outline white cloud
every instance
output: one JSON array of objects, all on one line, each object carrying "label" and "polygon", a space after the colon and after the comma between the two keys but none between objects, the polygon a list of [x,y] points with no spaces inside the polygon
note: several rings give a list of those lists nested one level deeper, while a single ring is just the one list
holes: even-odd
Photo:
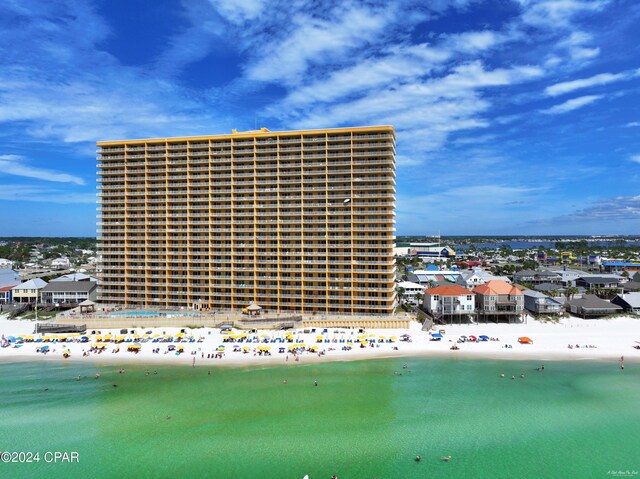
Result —
[{"label": "white cloud", "polygon": [[240,1],[236,0],[209,0],[212,6],[218,10],[223,16],[232,22],[237,24],[247,20],[253,20],[263,13],[266,2],[266,0],[244,0]]},{"label": "white cloud", "polygon": [[542,111],[543,113],[552,114],[559,114],[568,112],[583,107],[603,98],[603,95],[588,95],[568,100],[563,103]]},{"label": "white cloud", "polygon": [[326,61],[335,61],[347,52],[357,48],[384,35],[384,28],[391,19],[384,11],[379,12],[364,8],[354,7],[346,10],[337,8],[331,20],[316,19],[304,14],[294,15],[291,21],[294,27],[292,32],[280,42],[274,42],[261,49],[258,61],[247,69],[249,79],[264,81],[280,81],[286,84],[297,84],[300,80],[300,75],[308,69],[313,62]]},{"label": "white cloud", "polygon": [[630,161],[640,164],[640,154],[638,154],[630,156]]},{"label": "white cloud", "polygon": [[570,25],[573,17],[581,13],[591,13],[600,11],[610,2],[607,0],[518,0],[524,9],[522,17],[523,21],[528,24],[538,26],[545,26],[551,28],[565,27]]},{"label": "white cloud", "polygon": [[634,121],[635,122],[630,122],[624,125],[626,127],[640,127],[640,122]]},{"label": "white cloud", "polygon": [[84,185],[85,181],[79,177],[65,173],[31,166],[24,164],[25,159],[18,155],[0,155],[0,175],[4,174],[32,178],[46,181],[70,183],[74,183],[80,185]]},{"label": "white cloud", "polygon": [[89,193],[82,193],[72,192],[68,190],[42,188],[26,184],[0,184],[0,200],[13,201],[21,201],[62,204],[90,204],[95,203],[96,199],[95,194]]},{"label": "white cloud", "polygon": [[550,96],[556,96],[572,92],[576,90],[593,86],[598,86],[607,84],[625,79],[629,77],[629,73],[620,73],[616,74],[608,73],[603,73],[587,78],[574,80],[555,84],[550,86],[545,89],[545,93]]}]

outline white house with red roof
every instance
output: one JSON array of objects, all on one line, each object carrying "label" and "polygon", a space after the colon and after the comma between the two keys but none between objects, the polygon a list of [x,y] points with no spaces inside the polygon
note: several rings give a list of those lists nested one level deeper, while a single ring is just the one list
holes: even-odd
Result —
[{"label": "white house with red roof", "polygon": [[473,288],[473,294],[475,292],[478,317],[478,321],[509,322],[521,322],[524,309],[524,295],[522,291],[513,285],[501,280],[492,280]]},{"label": "white house with red roof", "polygon": [[451,285],[443,285],[427,289],[424,292],[423,307],[436,321],[448,323],[457,322],[463,322],[472,319],[475,314],[475,295],[470,291],[458,285],[453,284]]}]

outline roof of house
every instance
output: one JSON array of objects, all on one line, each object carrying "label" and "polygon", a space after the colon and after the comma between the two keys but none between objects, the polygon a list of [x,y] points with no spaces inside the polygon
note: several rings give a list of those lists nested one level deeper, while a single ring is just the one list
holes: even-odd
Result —
[{"label": "roof of house", "polygon": [[636,281],[634,280],[635,281],[630,281],[621,285],[621,287],[625,290],[631,291],[636,290],[640,290],[640,281]]},{"label": "roof of house", "polygon": [[530,289],[528,289],[523,291],[523,294],[527,297],[542,299],[544,299],[548,302],[554,302],[559,304],[563,304],[563,301],[556,299],[558,298],[553,298],[542,293],[538,291]]},{"label": "roof of house", "polygon": [[89,281],[59,281],[50,283],[42,289],[42,292],[89,292],[97,287],[97,283]]},{"label": "roof of house", "polygon": [[404,289],[415,289],[420,288],[424,289],[423,285],[418,283],[406,281],[403,281],[399,283],[398,282],[397,286]]},{"label": "roof of house", "polygon": [[618,311],[623,309],[622,307],[614,304],[610,302],[599,298],[595,295],[586,294],[581,298],[574,299],[567,301],[567,305],[580,307],[586,309],[607,309],[614,310]]},{"label": "roof of house", "polygon": [[519,271],[515,273],[514,272],[514,276],[534,276],[538,274],[539,273],[535,271],[530,269],[524,269],[526,270]]},{"label": "roof of house", "polygon": [[533,286],[535,290],[542,291],[555,291],[564,290],[565,288],[564,286],[556,284],[550,283],[543,283],[541,284]]},{"label": "roof of house", "polygon": [[96,279],[86,274],[82,273],[72,273],[70,274],[66,274],[51,280],[51,282],[70,281],[97,281]]},{"label": "roof of house", "polygon": [[23,290],[36,289],[40,289],[44,288],[48,283],[39,278],[35,278],[25,282],[14,287],[14,290]]},{"label": "roof of house", "polygon": [[473,293],[459,285],[442,285],[436,287],[425,290],[425,293],[430,295],[451,296],[457,296],[470,295]]},{"label": "roof of house", "polygon": [[11,269],[6,269],[2,268],[4,269],[0,269],[0,287],[10,287],[12,288],[17,285],[21,282],[19,273]]},{"label": "roof of house", "polygon": [[502,276],[496,276],[482,269],[475,268],[472,270],[465,271],[461,273],[461,278],[466,281],[475,275],[481,279],[486,282],[493,280],[501,280],[509,283],[509,278]]},{"label": "roof of house", "polygon": [[631,293],[626,293],[621,295],[617,295],[617,297],[621,299],[631,307],[634,308],[640,308],[640,292],[635,292]]},{"label": "roof of house", "polygon": [[473,290],[473,292],[484,295],[523,295],[522,291],[516,287],[504,281],[500,280],[492,280],[482,285],[476,286]]},{"label": "roof of house", "polygon": [[578,279],[583,281],[587,283],[587,284],[602,283],[618,283],[618,279],[614,277],[594,276],[583,276],[585,277],[578,278]]}]

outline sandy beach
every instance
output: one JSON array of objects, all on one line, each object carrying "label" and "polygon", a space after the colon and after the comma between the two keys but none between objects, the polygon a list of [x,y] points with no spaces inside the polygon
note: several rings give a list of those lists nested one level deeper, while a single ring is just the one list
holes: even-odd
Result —
[{"label": "sandy beach", "polygon": [[[182,334],[180,328],[134,328],[123,334],[118,330],[87,330],[88,341],[81,343],[81,336],[48,334],[50,341],[41,334],[34,334],[34,321],[10,320],[3,316],[0,320],[0,333],[7,339],[11,337],[17,339],[0,349],[0,361],[43,360],[94,361],[117,364],[133,361],[142,364],[164,363],[209,367],[231,365],[298,363],[333,360],[340,361],[393,357],[436,356],[494,359],[498,360],[529,359],[538,361],[551,360],[603,360],[619,362],[621,357],[628,363],[640,363],[640,350],[633,348],[640,344],[640,319],[633,317],[621,317],[603,320],[585,320],[572,317],[563,319],[557,323],[544,323],[529,319],[524,324],[480,324],[439,326],[429,331],[422,331],[422,325],[413,322],[409,330],[367,330],[364,334],[352,329],[307,330],[273,331],[231,331],[232,336],[217,329],[209,328],[184,329]],[[462,336],[479,338],[484,335],[490,340],[459,342]],[[101,353],[90,351],[97,343],[105,347]],[[527,336],[533,344],[520,344],[518,338]],[[433,340],[432,334],[441,333],[443,339]],[[400,340],[404,334],[410,335],[411,342]],[[47,354],[37,351],[44,346],[49,348]],[[128,350],[135,342],[138,352]],[[112,341],[119,337],[125,341],[118,344]],[[290,348],[299,347],[297,355]],[[61,336],[67,337],[65,342],[59,341]],[[63,357],[64,352],[69,354],[68,358]],[[454,344],[460,349],[452,350]]]}]

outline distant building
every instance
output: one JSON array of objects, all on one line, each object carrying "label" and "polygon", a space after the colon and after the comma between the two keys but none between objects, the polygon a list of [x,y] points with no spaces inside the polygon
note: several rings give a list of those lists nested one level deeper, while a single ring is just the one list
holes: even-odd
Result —
[{"label": "distant building", "polygon": [[75,304],[87,300],[95,301],[97,294],[97,283],[90,281],[59,281],[50,283],[41,290],[42,302],[55,304],[73,303]]},{"label": "distant building", "polygon": [[473,270],[460,272],[459,276],[455,282],[461,286],[468,289],[472,289],[478,286],[493,280],[499,280],[507,283],[511,283],[510,279],[504,276],[496,276],[480,268],[474,268]]},{"label": "distant building", "polygon": [[611,301],[612,303],[622,307],[625,312],[636,314],[640,314],[640,292],[635,292],[631,293],[627,293],[618,295]]},{"label": "distant building", "polygon": [[64,275],[53,279],[49,282],[72,281],[88,281],[97,282],[97,279],[86,274],[82,273],[73,273]]},{"label": "distant building", "polygon": [[491,280],[484,284],[477,286],[473,290],[476,296],[476,301],[478,317],[478,321],[509,322],[521,322],[524,309],[524,296],[522,291],[507,282],[499,280]]},{"label": "distant building", "polygon": [[71,264],[69,258],[65,257],[59,257],[61,258],[54,259],[51,263],[52,268],[62,270],[70,268]]},{"label": "distant building", "polygon": [[548,270],[542,271],[528,270],[525,270],[514,273],[513,277],[513,281],[519,283],[539,284],[548,283],[559,283],[561,279],[560,275],[554,272]]},{"label": "distant building", "polygon": [[446,281],[455,282],[460,275],[460,271],[446,270],[436,270],[417,270],[408,274],[408,280],[412,282],[422,284],[420,285],[426,286],[442,281]]},{"label": "distant building", "polygon": [[48,283],[39,278],[34,278],[18,285],[14,287],[12,291],[13,301],[24,303],[34,303],[40,301],[40,292]]},{"label": "distant building", "polygon": [[618,288],[620,284],[619,278],[610,277],[594,276],[586,276],[579,278],[575,280],[576,286],[586,288],[587,290],[591,290],[601,288],[607,289]]},{"label": "distant building", "polygon": [[404,281],[397,284],[397,288],[402,288],[404,291],[404,301],[414,304],[418,304],[416,297],[417,294],[424,294],[425,287],[421,284],[407,281]]},{"label": "distant building", "polygon": [[620,306],[599,298],[591,293],[580,298],[567,301],[566,306],[567,311],[575,315],[588,319],[600,317],[622,312],[623,308]]},{"label": "distant building", "polygon": [[440,245],[437,243],[399,243],[394,246],[394,254],[397,256],[403,256],[407,255],[436,258],[443,258],[448,259],[456,257],[456,252],[451,247]]},{"label": "distant building", "polygon": [[606,261],[602,263],[603,270],[608,272],[617,271],[626,271],[630,273],[634,273],[640,271],[640,263],[635,262],[613,261]]},{"label": "distant building", "polygon": [[14,262],[8,259],[2,258],[0,258],[0,270],[5,269],[13,269],[14,266]]},{"label": "distant building", "polygon": [[423,301],[423,308],[433,317],[435,321],[443,323],[466,322],[472,319],[475,314],[475,296],[473,292],[454,284],[455,285],[442,286],[426,289]]}]

